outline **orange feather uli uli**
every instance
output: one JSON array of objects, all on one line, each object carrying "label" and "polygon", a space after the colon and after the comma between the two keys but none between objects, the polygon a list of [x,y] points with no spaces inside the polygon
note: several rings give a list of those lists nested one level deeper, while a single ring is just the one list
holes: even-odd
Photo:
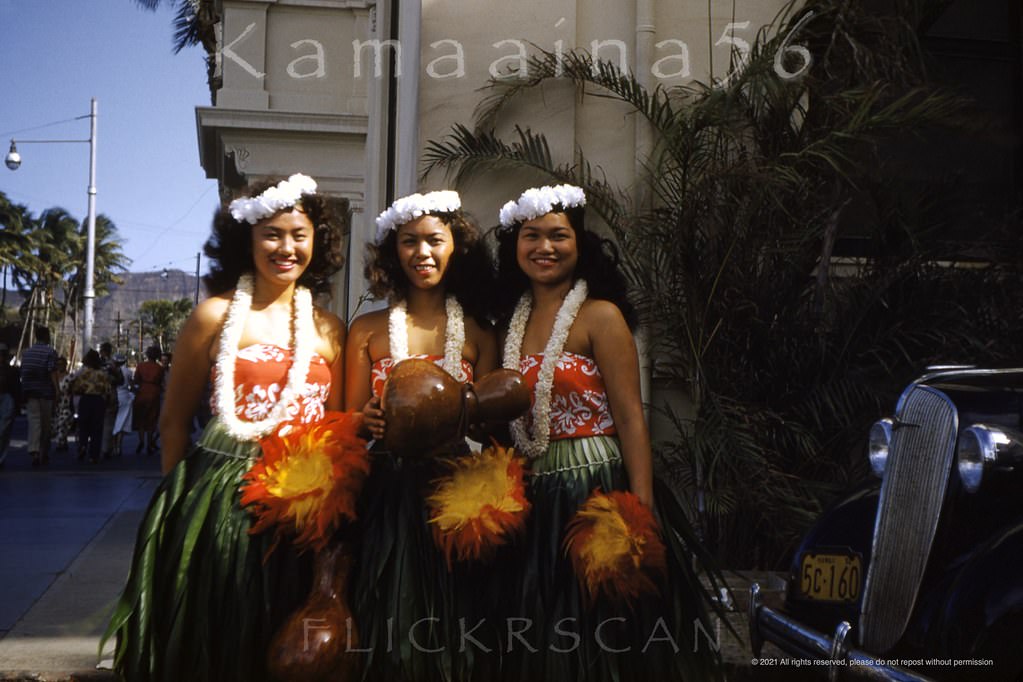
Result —
[{"label": "orange feather uli uli", "polygon": [[250,533],[259,533],[274,526],[278,538],[285,533],[294,533],[294,544],[301,548],[322,548],[343,521],[355,519],[355,502],[369,468],[365,442],[356,436],[357,422],[354,415],[329,411],[322,421],[309,424],[287,424],[261,441],[262,457],[256,461],[243,478],[241,502],[256,518]]},{"label": "orange feather uli uli", "polygon": [[496,447],[453,461],[451,474],[437,482],[436,491],[426,499],[430,509],[430,522],[436,544],[446,556],[449,566],[455,561],[486,559],[515,535],[522,532],[530,505],[525,496],[524,473],[521,458],[515,456],[513,450]]}]

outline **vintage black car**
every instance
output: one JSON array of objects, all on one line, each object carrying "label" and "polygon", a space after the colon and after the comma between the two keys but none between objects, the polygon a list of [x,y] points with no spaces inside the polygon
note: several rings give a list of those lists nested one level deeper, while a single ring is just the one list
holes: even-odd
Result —
[{"label": "vintage black car", "polygon": [[820,518],[805,537],[793,559],[784,606],[779,611],[765,606],[755,585],[750,600],[751,640],[757,657],[765,640],[841,679],[907,679],[1023,680],[1023,369],[935,368],[903,390],[893,417],[875,423],[869,434],[869,459],[878,478],[847,497]]}]

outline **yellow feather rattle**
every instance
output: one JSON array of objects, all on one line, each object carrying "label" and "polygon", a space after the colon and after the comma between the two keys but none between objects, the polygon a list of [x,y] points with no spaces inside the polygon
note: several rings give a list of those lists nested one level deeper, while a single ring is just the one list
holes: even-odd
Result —
[{"label": "yellow feather rattle", "polygon": [[665,573],[665,547],[660,537],[658,524],[651,511],[633,493],[620,491],[604,493],[597,488],[578,510],[567,527],[564,546],[590,605],[602,596],[616,603],[627,603],[642,595],[658,593],[656,579]]}]

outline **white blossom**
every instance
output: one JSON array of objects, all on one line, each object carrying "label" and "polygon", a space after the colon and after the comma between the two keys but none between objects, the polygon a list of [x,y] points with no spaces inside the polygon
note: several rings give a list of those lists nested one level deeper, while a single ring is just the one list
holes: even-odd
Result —
[{"label": "white blossom", "polygon": [[424,215],[434,213],[450,213],[461,209],[461,201],[458,193],[450,190],[442,190],[423,194],[417,193],[397,199],[391,205],[376,218],[377,231],[376,238],[377,243],[382,241],[388,232]]},{"label": "white blossom", "polygon": [[289,178],[266,190],[256,197],[236,199],[229,204],[229,209],[232,216],[236,221],[255,224],[261,220],[271,216],[279,211],[293,206],[298,203],[303,195],[311,195],[316,193],[317,183],[310,177],[303,174],[293,174]]},{"label": "white blossom", "polygon": [[241,441],[257,440],[269,434],[282,422],[288,419],[291,403],[302,395],[314,351],[313,346],[317,337],[313,320],[312,296],[307,288],[301,286],[295,290],[293,304],[293,336],[292,340],[293,356],[286,383],[279,398],[265,419],[258,421],[241,421],[236,414],[234,376],[239,344],[251,306],[253,289],[253,277],[247,273],[239,279],[219,340],[219,348],[216,363],[216,376],[214,399],[219,419],[225,426],[230,435]]},{"label": "white blossom", "polygon": [[[446,318],[444,359],[442,367],[446,372],[454,377],[462,376],[462,354],[465,343],[465,331],[463,310],[454,295],[448,295],[445,300]],[[404,300],[391,306],[389,312],[389,350],[392,361],[396,364],[410,357],[408,341],[407,316],[407,306]]]},{"label": "white blossom", "polygon": [[580,188],[572,185],[563,184],[555,186],[545,186],[527,189],[516,201],[509,201],[502,208],[499,215],[501,227],[509,228],[516,224],[532,220],[551,212],[558,206],[564,209],[586,205],[586,199],[584,191]]},{"label": "white blossom", "polygon": [[[532,410],[532,438],[528,433],[525,417],[520,417],[511,423],[510,428],[518,451],[532,459],[543,455],[547,450],[550,440],[551,400],[554,374],[572,326],[588,294],[588,287],[585,280],[579,279],[567,295],[559,308],[552,331],[545,348],[534,392],[534,400]],[[505,368],[520,371],[521,351],[526,328],[532,308],[532,294],[527,291],[521,296],[511,319],[504,349],[503,364]]]}]

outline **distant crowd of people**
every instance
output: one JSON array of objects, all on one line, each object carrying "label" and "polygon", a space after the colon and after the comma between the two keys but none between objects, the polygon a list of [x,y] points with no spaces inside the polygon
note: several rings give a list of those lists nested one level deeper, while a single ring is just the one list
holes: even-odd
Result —
[{"label": "distant crowd of people", "polygon": [[93,463],[122,455],[125,433],[138,432],[137,455],[144,449],[150,456],[158,451],[158,419],[162,397],[172,357],[157,346],[147,347],[144,359],[132,368],[122,353],[114,354],[110,343],[102,343],[98,351],[90,348],[84,355],[81,368],[70,373],[67,358],[59,356],[51,344],[50,331],[44,326],[36,326],[35,343],[22,352],[20,366],[13,365],[8,345],[0,343],[0,468],[6,460],[14,419],[24,407],[28,424],[27,449],[33,466],[47,466],[52,446],[58,451],[68,451],[70,435],[76,434],[77,460]]}]

